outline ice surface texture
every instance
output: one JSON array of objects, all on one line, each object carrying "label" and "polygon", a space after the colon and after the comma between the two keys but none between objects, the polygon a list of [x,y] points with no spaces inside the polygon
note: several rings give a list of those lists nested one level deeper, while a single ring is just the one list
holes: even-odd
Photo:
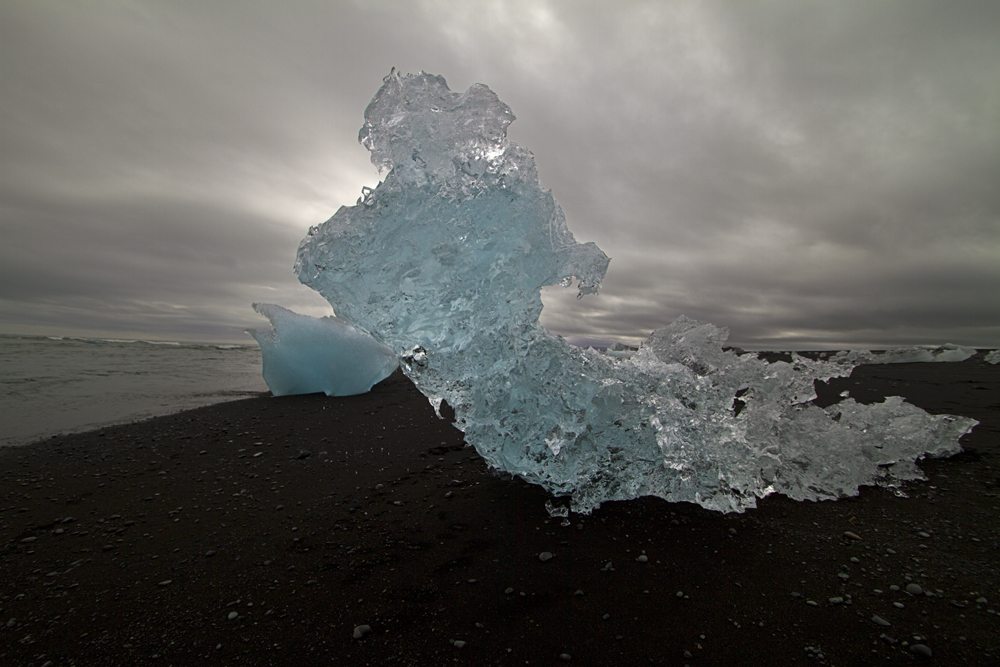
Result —
[{"label": "ice surface texture", "polygon": [[929,415],[897,398],[866,407],[849,399],[824,410],[813,404],[814,380],[849,374],[854,365],[843,360],[815,361],[794,355],[792,362],[772,362],[722,349],[728,331],[682,317],[654,334],[631,359],[618,359],[572,346],[539,326],[542,286],[577,282],[580,295],[597,292],[610,260],[593,243],[577,244],[553,195],[540,187],[532,155],[505,138],[514,114],[487,86],[475,85],[462,94],[451,92],[442,77],[426,74],[401,76],[393,71],[368,106],[360,136],[385,180],[311,232],[300,245],[296,266],[300,280],[323,294],[339,314],[402,354],[404,371],[437,408],[444,399],[455,409],[457,425],[489,464],[570,498],[573,511],[588,512],[605,501],[652,495],[723,511],[741,511],[773,491],[798,499],[824,499],[857,493],[859,484],[892,483],[922,476],[912,461],[925,455],[944,456],[959,451],[958,438],[975,424],[971,419]]},{"label": "ice surface texture", "polygon": [[257,340],[262,352],[263,378],[274,396],[324,392],[330,396],[344,396],[365,393],[399,367],[398,356],[390,349],[336,317],[312,318],[271,304],[253,304],[254,310],[269,319],[273,328],[247,331]]}]

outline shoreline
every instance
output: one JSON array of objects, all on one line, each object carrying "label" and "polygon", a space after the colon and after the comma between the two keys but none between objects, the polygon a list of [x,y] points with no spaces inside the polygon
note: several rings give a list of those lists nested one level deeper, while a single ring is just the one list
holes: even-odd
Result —
[{"label": "shoreline", "polygon": [[54,341],[37,337],[0,337],[0,372],[5,376],[0,398],[0,447],[18,447],[57,435],[79,433],[169,414],[268,390],[260,375],[260,351],[255,347],[221,349],[217,346],[193,345],[154,345],[109,340],[97,346],[78,340]]},{"label": "shoreline", "polygon": [[0,442],[0,451],[7,449],[15,449],[43,445],[50,440],[71,436],[84,435],[115,427],[141,424],[148,421],[159,419],[206,407],[210,407],[241,400],[271,397],[271,393],[267,391],[232,390],[227,392],[214,392],[215,397],[227,394],[232,396],[212,403],[183,407],[172,407],[162,414],[150,414],[148,410],[120,418],[115,418],[105,422],[87,423],[67,428],[54,433],[45,431],[27,436],[7,436],[8,442]]},{"label": "shoreline", "polygon": [[[913,663],[912,644],[930,647],[935,664],[986,664],[1000,659],[1000,472],[1000,369],[977,357],[964,362],[865,366],[820,388],[820,403],[847,389],[861,403],[896,394],[930,412],[966,415],[980,421],[955,457],[920,462],[930,481],[904,485],[906,499],[880,487],[837,502],[799,503],[772,495],[744,514],[723,515],[651,498],[606,504],[589,516],[570,515],[568,527],[545,512],[546,492],[505,475],[493,474],[399,371],[367,394],[336,399],[318,395],[243,399],[0,450],[0,545],[0,662],[26,665],[241,664],[553,664],[568,654],[572,664],[650,663],[668,665]],[[372,631],[354,640],[354,629],[364,624]],[[932,595],[906,593],[913,582]]]}]

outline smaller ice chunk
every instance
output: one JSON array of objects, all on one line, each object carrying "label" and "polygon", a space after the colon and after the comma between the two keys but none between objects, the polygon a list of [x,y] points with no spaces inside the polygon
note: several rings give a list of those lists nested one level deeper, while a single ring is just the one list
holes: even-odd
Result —
[{"label": "smaller ice chunk", "polygon": [[548,499],[545,504],[545,508],[551,518],[566,518],[569,514],[569,508],[565,506],[556,506]]},{"label": "smaller ice chunk", "polygon": [[254,303],[253,307],[256,312],[268,318],[273,328],[246,330],[257,341],[262,351],[263,378],[274,396],[315,393],[323,392],[330,396],[345,396],[366,393],[376,384],[393,373],[398,366],[398,357],[391,349],[337,317],[315,318],[299,314],[276,305]]},{"label": "smaller ice chunk", "polygon": [[986,355],[984,360],[988,363],[993,364],[1000,364],[1000,350],[993,350]]}]

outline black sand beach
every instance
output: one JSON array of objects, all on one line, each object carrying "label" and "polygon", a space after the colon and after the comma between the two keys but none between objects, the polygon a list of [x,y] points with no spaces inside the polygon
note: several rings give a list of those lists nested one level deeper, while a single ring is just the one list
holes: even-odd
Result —
[{"label": "black sand beach", "polygon": [[[878,487],[839,502],[801,503],[771,496],[743,515],[723,515],[653,499],[607,504],[590,516],[571,515],[568,527],[547,515],[543,490],[489,471],[449,422],[437,419],[424,399],[399,372],[365,395],[346,398],[263,396],[0,451],[0,665],[442,665],[446,664],[727,665],[1000,664],[1000,366],[985,364],[981,354],[967,362],[858,367],[851,377],[823,386],[820,401],[831,401],[845,388],[860,402],[899,394],[930,412],[966,415],[980,421],[957,457],[920,463],[930,481],[905,486],[905,498]],[[355,628],[364,625],[371,631],[355,640]]]}]

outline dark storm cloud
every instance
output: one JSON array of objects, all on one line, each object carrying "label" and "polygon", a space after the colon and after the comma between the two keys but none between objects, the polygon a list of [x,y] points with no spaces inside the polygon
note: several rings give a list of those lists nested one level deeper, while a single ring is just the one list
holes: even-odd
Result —
[{"label": "dark storm cloud", "polygon": [[291,271],[297,240],[378,178],[356,138],[364,108],[390,67],[443,74],[454,91],[480,81],[492,87],[517,115],[510,137],[534,153],[544,186],[552,189],[578,239],[597,242],[613,259],[601,295],[578,300],[559,288],[546,293],[545,325],[576,340],[611,338],[637,340],[682,313],[731,328],[733,344],[755,347],[877,346],[908,343],[1000,345],[1000,19],[1000,5],[990,2],[496,2],[178,3],[151,1],[7,4],[0,8],[0,311],[4,329],[133,331],[170,337],[237,338],[241,328],[259,323],[248,303],[271,300],[313,314],[324,312],[323,300],[297,284]]},{"label": "dark storm cloud", "polygon": [[[637,136],[614,139],[598,160],[581,152],[561,164],[584,165],[600,178],[543,169],[580,237],[594,239],[614,258],[601,297],[612,302],[606,307],[591,304],[583,326],[572,322],[570,297],[548,299],[549,327],[589,335],[655,327],[682,313],[732,327],[734,342],[751,345],[870,344],[920,343],[954,339],[973,344],[996,345],[1000,308],[996,290],[1000,283],[1000,209],[994,184],[1000,175],[998,131],[996,11],[993,6],[964,6],[952,16],[946,7],[915,4],[913,14],[884,2],[872,10],[859,4],[734,3],[702,25],[715,26],[716,59],[707,54],[700,65],[700,77],[628,78],[603,101],[630,100],[625,85],[650,85],[643,98],[660,113],[653,124],[633,104],[619,101],[618,125]],[[687,87],[678,108],[665,81]],[[545,136],[530,144],[540,162],[545,162]],[[713,87],[699,100],[699,78],[713,79]],[[564,143],[554,126],[548,140]],[[605,131],[596,123],[581,134]]]}]

